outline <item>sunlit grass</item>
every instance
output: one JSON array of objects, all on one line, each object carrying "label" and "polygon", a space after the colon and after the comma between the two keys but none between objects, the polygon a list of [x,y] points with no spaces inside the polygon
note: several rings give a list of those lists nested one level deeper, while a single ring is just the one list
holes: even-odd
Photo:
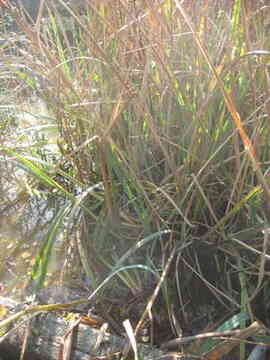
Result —
[{"label": "sunlit grass", "polygon": [[[189,302],[188,296],[183,294],[194,285],[188,276],[182,275],[183,283],[171,281],[189,266],[197,273],[200,286],[207,287],[209,274],[201,269],[200,262],[207,261],[200,253],[201,243],[215,249],[216,273],[212,292],[220,303],[233,299],[231,306],[237,311],[244,307],[240,281],[234,277],[240,245],[230,240],[234,233],[259,224],[267,226],[270,192],[265,173],[269,166],[268,155],[269,80],[268,76],[269,40],[265,18],[268,10],[259,4],[250,8],[242,2],[199,1],[184,5],[179,1],[115,1],[112,7],[105,1],[93,2],[86,1],[81,7],[70,7],[60,0],[54,5],[49,5],[47,21],[36,32],[13,11],[13,15],[29,40],[27,47],[17,54],[21,62],[38,76],[27,82],[29,91],[36,89],[54,116],[59,135],[55,165],[55,173],[65,175],[73,185],[68,190],[48,173],[48,167],[35,165],[33,155],[38,160],[40,154],[30,147],[27,151],[19,146],[2,149],[2,153],[11,155],[39,180],[53,188],[55,193],[71,202],[78,213],[76,227],[82,240],[76,245],[85,273],[93,279],[94,288],[120,266],[124,269],[118,276],[133,295],[156,282],[150,276],[143,278],[138,268],[139,263],[159,276],[173,247],[178,249],[191,242],[181,253],[184,260],[179,256],[166,281],[173,296],[163,296],[171,317],[174,302]],[[264,240],[248,239],[251,246],[262,252]],[[237,284],[232,291],[228,278],[219,279],[225,269]],[[252,270],[255,277],[260,272],[260,265],[253,263]],[[251,276],[247,276],[245,282],[247,294],[249,290]],[[187,322],[183,308],[176,314]],[[67,172],[61,166],[65,161],[70,165]],[[69,18],[60,15],[63,8]],[[23,79],[21,75],[16,79],[20,84]]]}]

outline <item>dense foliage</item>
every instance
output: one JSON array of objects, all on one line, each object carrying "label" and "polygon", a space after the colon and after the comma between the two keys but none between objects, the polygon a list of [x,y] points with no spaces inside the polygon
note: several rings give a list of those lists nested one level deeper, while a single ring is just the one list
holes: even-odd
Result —
[{"label": "dense foliage", "polygon": [[[89,287],[94,290],[103,280],[109,296],[116,297],[121,292],[120,303],[142,294],[140,303],[146,304],[158,284],[163,287],[153,308],[156,342],[160,341],[162,330],[168,338],[180,332],[196,331],[233,313],[241,315],[245,311],[264,318],[267,295],[264,290],[268,283],[266,268],[270,193],[267,173],[269,166],[269,20],[269,7],[262,1],[210,1],[146,0],[80,1],[80,6],[59,0],[47,2],[45,19],[38,18],[35,25],[29,23],[17,7],[12,7],[8,12],[24,36],[12,40],[7,33],[0,55],[3,59],[4,101],[14,101],[35,95],[46,103],[50,115],[43,125],[57,125],[58,139],[54,148],[48,148],[46,143],[34,138],[29,147],[19,141],[12,146],[8,135],[4,136],[1,149],[2,157],[14,158],[31,176],[30,185],[19,192],[32,202],[35,197],[59,199],[61,205],[50,222],[51,226],[37,255],[32,277],[37,288],[44,284],[57,233],[63,231],[63,248],[72,252],[74,264],[79,260],[79,272],[84,271]],[[129,317],[140,310],[136,308],[127,311]],[[73,266],[64,268],[68,273]],[[8,208],[12,212],[13,200]]]}]

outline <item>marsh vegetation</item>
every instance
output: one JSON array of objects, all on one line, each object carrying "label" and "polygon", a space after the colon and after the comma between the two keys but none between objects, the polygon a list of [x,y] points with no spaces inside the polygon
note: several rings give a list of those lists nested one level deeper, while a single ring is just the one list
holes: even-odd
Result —
[{"label": "marsh vegetation", "polygon": [[[180,1],[176,0],[156,1],[137,0],[81,1],[79,6],[59,0],[45,2],[46,17],[38,19],[37,24],[30,24],[17,6],[6,9],[5,13],[21,31],[11,34],[2,22],[0,56],[1,164],[0,205],[2,247],[1,262],[11,267],[7,277],[6,266],[0,268],[4,294],[33,293],[51,284],[71,287],[80,294],[89,294],[103,283],[98,294],[119,326],[126,317],[130,318],[135,328],[150,301],[149,321],[153,342],[158,345],[173,338],[197,333],[209,329],[232,330],[239,326],[243,328],[257,317],[266,324],[269,300],[269,258],[267,254],[270,198],[269,177],[269,58],[270,54],[269,23],[270,8],[267,1],[222,1],[218,0]],[[42,116],[35,106],[23,112],[32,113],[31,123],[19,116],[21,105],[38,100],[47,106]],[[206,354],[214,344],[206,341],[200,346],[187,350]],[[245,343],[235,349],[236,358],[246,359]],[[24,277],[17,266],[23,258],[25,255]]]}]

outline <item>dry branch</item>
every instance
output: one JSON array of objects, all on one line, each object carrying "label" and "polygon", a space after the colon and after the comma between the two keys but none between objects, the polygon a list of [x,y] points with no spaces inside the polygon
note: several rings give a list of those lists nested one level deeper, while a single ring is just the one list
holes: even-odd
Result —
[{"label": "dry branch", "polygon": [[[64,348],[64,340],[71,330],[74,321],[65,320],[62,312],[47,312],[34,317],[29,321],[24,321],[15,331],[11,331],[9,335],[0,345],[1,360],[12,359],[19,359],[22,347],[25,341],[26,333],[27,335],[27,342],[24,357],[24,359],[39,360],[50,360],[61,359],[61,354]],[[101,334],[102,330],[93,328],[80,322],[79,325],[72,330],[72,342],[70,358],[74,360],[105,359],[112,358],[114,354],[121,353],[128,341],[125,337],[114,336],[108,333]],[[143,358],[148,360],[157,359],[162,352],[150,346],[141,344],[138,349]]]}]

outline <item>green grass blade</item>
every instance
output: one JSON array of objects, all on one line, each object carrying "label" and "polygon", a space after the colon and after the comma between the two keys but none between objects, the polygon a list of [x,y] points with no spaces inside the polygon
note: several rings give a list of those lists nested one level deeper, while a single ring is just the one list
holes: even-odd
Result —
[{"label": "green grass blade", "polygon": [[[26,157],[19,154],[13,150],[5,147],[1,147],[0,150],[2,150],[13,156],[23,165],[25,170],[32,174],[35,178],[39,180],[45,185],[58,190],[70,200],[74,202],[78,199],[74,196],[74,195],[69,192],[57,182],[49,176],[47,175],[45,171],[26,158]],[[87,208],[84,205],[80,204],[81,208],[90,215],[94,218],[96,218],[96,216]]]},{"label": "green grass blade", "polygon": [[46,277],[54,243],[55,243],[56,237],[60,230],[63,223],[63,221],[70,210],[71,205],[68,204],[58,212],[51,225],[47,235],[46,235],[44,243],[37,257],[31,273],[31,282],[35,291],[41,289],[44,283]]},{"label": "green grass blade", "polygon": [[[219,327],[214,331],[218,332],[222,332],[235,329],[242,326],[244,324],[249,320],[249,314],[246,312],[241,312],[231,317],[230,319],[226,321]],[[211,339],[207,339],[209,340],[204,341],[200,347],[198,353],[200,354],[204,354],[210,351],[216,344],[220,342],[220,340]]]}]

